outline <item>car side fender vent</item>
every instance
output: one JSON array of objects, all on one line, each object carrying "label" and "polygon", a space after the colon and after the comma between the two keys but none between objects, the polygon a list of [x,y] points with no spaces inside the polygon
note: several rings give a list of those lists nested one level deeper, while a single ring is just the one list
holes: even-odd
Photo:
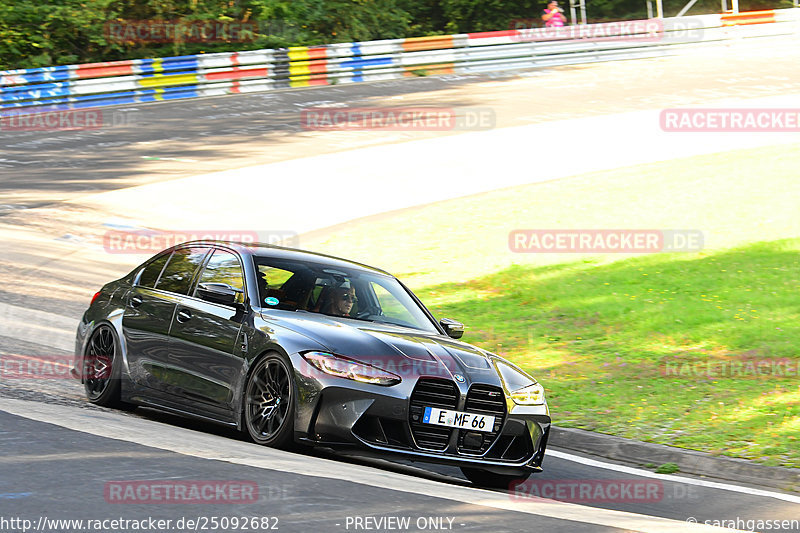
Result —
[{"label": "car side fender vent", "polygon": [[371,443],[396,447],[410,448],[409,441],[404,426],[401,421],[369,415],[365,415],[360,418],[353,428],[353,433],[359,438],[367,442]]}]

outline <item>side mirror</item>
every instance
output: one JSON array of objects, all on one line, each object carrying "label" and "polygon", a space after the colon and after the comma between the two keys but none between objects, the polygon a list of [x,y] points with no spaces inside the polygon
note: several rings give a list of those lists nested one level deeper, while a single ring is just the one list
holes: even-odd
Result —
[{"label": "side mirror", "polygon": [[234,288],[227,284],[223,283],[200,283],[197,288],[197,295],[203,300],[224,305],[236,306],[237,295],[242,293],[242,291]]},{"label": "side mirror", "polygon": [[447,335],[452,338],[457,339],[462,338],[464,331],[464,325],[456,320],[448,318],[444,318],[440,320],[440,324],[444,329]]}]

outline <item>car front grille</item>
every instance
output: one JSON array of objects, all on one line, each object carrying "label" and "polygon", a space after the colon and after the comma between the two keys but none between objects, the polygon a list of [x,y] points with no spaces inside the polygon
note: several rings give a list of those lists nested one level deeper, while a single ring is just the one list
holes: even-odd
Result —
[{"label": "car front grille", "polygon": [[422,423],[424,407],[437,407],[445,409],[457,409],[459,394],[453,381],[429,379],[420,379],[415,387],[410,399],[409,420],[412,435],[417,446],[422,449],[440,451],[446,448],[453,430],[452,428]]},{"label": "car front grille", "polygon": [[491,432],[478,432],[463,429],[459,430],[458,443],[458,452],[463,454],[478,455],[484,454],[495,441],[500,433],[506,413],[506,406],[504,393],[500,388],[488,385],[475,384],[471,387],[468,393],[464,410],[468,412],[495,416],[495,422]]}]

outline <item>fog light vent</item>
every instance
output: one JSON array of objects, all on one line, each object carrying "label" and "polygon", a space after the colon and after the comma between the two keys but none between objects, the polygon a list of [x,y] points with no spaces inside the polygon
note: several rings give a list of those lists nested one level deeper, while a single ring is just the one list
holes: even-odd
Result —
[{"label": "fog light vent", "polygon": [[462,447],[466,449],[475,450],[479,450],[482,448],[483,442],[484,437],[482,433],[469,431],[464,433],[463,438]]}]

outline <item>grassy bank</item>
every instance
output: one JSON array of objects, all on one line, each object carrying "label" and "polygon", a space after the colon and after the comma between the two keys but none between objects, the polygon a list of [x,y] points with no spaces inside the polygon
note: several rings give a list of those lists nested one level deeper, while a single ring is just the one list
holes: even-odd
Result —
[{"label": "grassy bank", "polygon": [[700,258],[691,259],[661,255],[600,265],[584,262],[542,267],[514,267],[466,283],[438,285],[417,291],[438,316],[457,316],[472,327],[465,339],[514,360],[546,385],[553,417],[559,425],[583,428],[637,439],[762,460],[769,464],[800,467],[800,396],[797,345],[800,335],[800,239],[758,244]]},{"label": "grassy bank", "polygon": [[[767,464],[800,467],[800,384],[797,349],[800,342],[800,216],[799,146],[776,146],[734,153],[717,154],[621,169],[503,190],[359,220],[304,239],[301,247],[348,257],[389,270],[408,283],[438,316],[452,316],[468,324],[465,340],[507,356],[541,379],[548,391],[553,417],[557,424],[762,461]],[[604,228],[697,229],[705,235],[705,249],[696,253],[643,255],[516,254],[508,250],[508,232],[519,229],[600,229]]]}]

